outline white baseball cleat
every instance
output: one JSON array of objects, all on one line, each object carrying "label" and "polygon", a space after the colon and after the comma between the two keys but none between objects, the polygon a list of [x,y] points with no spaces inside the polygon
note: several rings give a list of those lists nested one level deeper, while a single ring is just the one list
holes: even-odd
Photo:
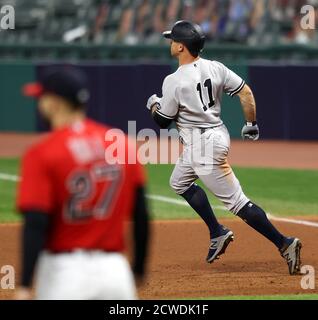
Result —
[{"label": "white baseball cleat", "polygon": [[300,274],[301,261],[300,256],[300,251],[302,247],[302,245],[299,239],[297,238],[288,238],[288,243],[281,249],[280,250],[281,256],[286,260],[289,270],[290,275],[293,275]]},{"label": "white baseball cleat", "polygon": [[224,228],[223,228],[221,236],[214,238],[210,240],[210,245],[208,255],[206,259],[207,263],[212,263],[214,260],[219,259],[220,255],[224,254],[226,249],[228,246],[230,242],[234,240],[234,235],[232,231],[228,229]]}]

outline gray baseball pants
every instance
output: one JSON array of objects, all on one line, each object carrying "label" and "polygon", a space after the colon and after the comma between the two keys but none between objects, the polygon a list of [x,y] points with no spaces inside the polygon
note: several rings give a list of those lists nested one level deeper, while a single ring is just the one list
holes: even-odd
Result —
[{"label": "gray baseball pants", "polygon": [[240,184],[227,160],[230,147],[230,137],[227,129],[224,124],[217,127],[205,129],[206,130],[196,129],[182,130],[181,134],[184,142],[184,149],[182,154],[179,158],[172,173],[170,180],[170,185],[177,194],[182,194],[189,189],[196,180],[200,179],[204,184],[225,206],[232,213],[237,214],[243,206],[250,201],[244,194]]}]

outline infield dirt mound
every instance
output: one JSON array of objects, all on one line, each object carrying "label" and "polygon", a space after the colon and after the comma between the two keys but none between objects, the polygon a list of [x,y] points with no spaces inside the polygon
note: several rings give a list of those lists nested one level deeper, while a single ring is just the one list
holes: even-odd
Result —
[{"label": "infield dirt mound", "polygon": [[[287,266],[274,246],[239,220],[230,219],[221,221],[235,232],[235,239],[221,259],[210,265],[205,262],[209,242],[207,229],[201,221],[160,221],[152,223],[152,244],[149,268],[149,276],[144,287],[139,290],[140,298],[145,299],[172,298],[188,298],[234,295],[294,294],[318,293],[318,290],[303,290],[300,284],[301,276],[289,276]],[[282,223],[275,223],[283,233],[301,238],[303,245],[302,256],[303,264],[314,266],[317,271],[318,264],[318,250],[317,246],[318,228]],[[17,276],[19,276],[18,255],[20,225],[0,225],[0,266],[6,264],[14,265],[17,269]],[[0,290],[0,298],[4,299],[13,297],[13,291]]]}]

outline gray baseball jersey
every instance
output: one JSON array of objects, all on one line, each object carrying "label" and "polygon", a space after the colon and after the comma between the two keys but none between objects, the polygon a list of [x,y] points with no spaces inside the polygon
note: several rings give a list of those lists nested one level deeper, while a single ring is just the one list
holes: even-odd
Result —
[{"label": "gray baseball jersey", "polygon": [[222,121],[220,117],[221,109],[222,95],[224,92],[231,96],[237,94],[244,86],[244,80],[220,62],[201,59],[189,64],[180,66],[176,72],[166,77],[163,84],[162,91],[162,96],[158,113],[165,117],[176,120],[177,127],[182,137],[184,136],[183,129],[188,128],[208,128],[221,125]]}]

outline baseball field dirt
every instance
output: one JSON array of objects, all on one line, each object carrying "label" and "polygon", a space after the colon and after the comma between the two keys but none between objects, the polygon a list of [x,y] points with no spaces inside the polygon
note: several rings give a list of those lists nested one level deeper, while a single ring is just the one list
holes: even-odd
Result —
[{"label": "baseball field dirt", "polygon": [[[286,263],[280,256],[276,248],[238,219],[227,219],[220,221],[233,230],[235,235],[235,239],[221,259],[210,265],[205,262],[209,242],[208,235],[205,225],[199,220],[188,220],[156,221],[152,222],[152,244],[148,278],[145,285],[139,290],[140,297],[144,299],[179,298],[200,298],[216,296],[243,295],[294,294],[292,295],[318,293],[318,289],[312,290],[305,290],[300,287],[301,276],[289,276]],[[232,145],[231,160],[232,164],[241,166],[318,169],[318,143],[260,142],[251,144],[234,141]],[[318,233],[318,227],[307,226],[282,222],[274,222],[283,233],[301,238],[303,245],[302,256],[303,264],[318,267],[318,249],[317,245]],[[4,265],[13,265],[16,269],[16,277],[20,275],[19,256],[19,242],[20,224],[1,224],[0,229],[0,267]],[[33,141],[38,140],[37,136],[23,136],[12,134],[0,135],[0,157],[20,157],[25,148]],[[0,299],[9,299],[13,297],[14,290],[0,290]],[[301,218],[310,221],[318,221],[316,216]]]},{"label": "baseball field dirt", "polygon": [[[210,265],[205,262],[205,258],[209,242],[206,228],[201,221],[160,221],[152,223],[153,231],[151,253],[149,268],[149,276],[144,286],[139,291],[140,298],[147,299],[178,298],[199,298],[203,297],[237,295],[296,294],[318,293],[318,290],[305,290],[300,287],[301,276],[290,276],[285,262],[280,256],[275,247],[239,220],[230,219],[221,221],[235,232],[235,239],[221,259]],[[302,257],[304,264],[318,266],[318,248],[316,244],[318,237],[318,228],[300,226],[282,223],[275,223],[285,234],[294,234],[301,238],[303,244]],[[0,261],[15,266],[19,277],[18,253],[19,249],[19,237],[20,225],[9,225],[0,225],[0,240],[1,246]],[[0,299],[7,299],[13,296],[13,290],[0,290]]]}]

